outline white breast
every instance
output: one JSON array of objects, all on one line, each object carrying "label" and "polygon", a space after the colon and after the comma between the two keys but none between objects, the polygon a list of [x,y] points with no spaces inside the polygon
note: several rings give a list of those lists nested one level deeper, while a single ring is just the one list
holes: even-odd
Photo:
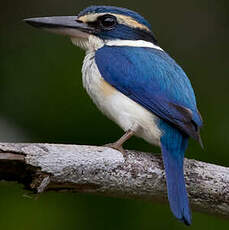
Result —
[{"label": "white breast", "polygon": [[135,131],[136,135],[143,138],[148,142],[156,145],[160,145],[160,140],[161,132],[157,126],[157,122],[158,118],[153,114],[117,90],[107,83],[101,76],[94,59],[95,53],[93,52],[88,52],[84,60],[82,69],[83,81],[83,85],[90,96],[99,109],[112,120],[118,124],[124,131],[131,129]]}]

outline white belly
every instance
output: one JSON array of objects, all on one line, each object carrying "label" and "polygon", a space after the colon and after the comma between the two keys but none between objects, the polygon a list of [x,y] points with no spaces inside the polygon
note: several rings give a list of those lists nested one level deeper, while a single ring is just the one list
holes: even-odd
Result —
[{"label": "white belly", "polygon": [[100,74],[95,62],[94,56],[95,54],[94,52],[90,52],[85,57],[83,66],[82,70],[83,78],[83,84],[88,93],[93,101],[102,112],[115,122],[125,131],[130,129],[134,131],[136,135],[144,139],[148,142],[156,145],[160,145],[160,140],[161,132],[157,126],[157,122],[158,118],[153,114],[114,88],[104,81]]}]

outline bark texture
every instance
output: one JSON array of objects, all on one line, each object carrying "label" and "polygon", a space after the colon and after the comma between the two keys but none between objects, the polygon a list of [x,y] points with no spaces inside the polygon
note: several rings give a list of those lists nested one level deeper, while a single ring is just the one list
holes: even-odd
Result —
[{"label": "bark texture", "polygon": [[[119,151],[106,147],[87,146],[75,145],[47,144],[26,144],[0,143],[0,180],[17,181],[24,184],[26,188],[38,193],[50,190],[54,190],[58,191],[62,190],[100,194],[109,196],[133,198],[143,199],[151,201],[158,201],[167,202],[165,175],[163,166],[161,156],[152,154],[128,150],[124,156]],[[192,207],[197,210],[208,213],[229,217],[229,168],[189,159],[185,159],[184,169],[187,189]]]}]

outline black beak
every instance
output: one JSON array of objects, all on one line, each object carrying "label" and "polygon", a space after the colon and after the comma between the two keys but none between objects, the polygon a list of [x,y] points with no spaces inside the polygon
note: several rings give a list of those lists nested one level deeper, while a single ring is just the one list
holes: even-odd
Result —
[{"label": "black beak", "polygon": [[94,30],[94,28],[89,26],[81,21],[77,20],[77,16],[58,16],[56,17],[50,17],[32,18],[24,19],[25,22],[35,27],[47,30],[48,31],[59,34],[68,35],[74,37],[80,37],[87,38],[89,34],[93,34]]}]

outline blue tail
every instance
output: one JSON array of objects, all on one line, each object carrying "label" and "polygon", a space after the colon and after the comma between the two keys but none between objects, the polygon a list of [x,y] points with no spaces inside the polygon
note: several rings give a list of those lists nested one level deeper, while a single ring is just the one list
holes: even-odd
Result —
[{"label": "blue tail", "polygon": [[187,225],[191,225],[191,215],[188,198],[185,186],[185,182],[184,178],[183,167],[184,153],[187,147],[188,141],[188,136],[187,136],[174,127],[163,121],[162,120],[160,125],[163,131],[163,135],[161,138],[161,146],[163,158],[164,165],[166,174],[166,179],[168,195],[168,199],[170,204],[170,207],[175,217],[182,221]]}]

